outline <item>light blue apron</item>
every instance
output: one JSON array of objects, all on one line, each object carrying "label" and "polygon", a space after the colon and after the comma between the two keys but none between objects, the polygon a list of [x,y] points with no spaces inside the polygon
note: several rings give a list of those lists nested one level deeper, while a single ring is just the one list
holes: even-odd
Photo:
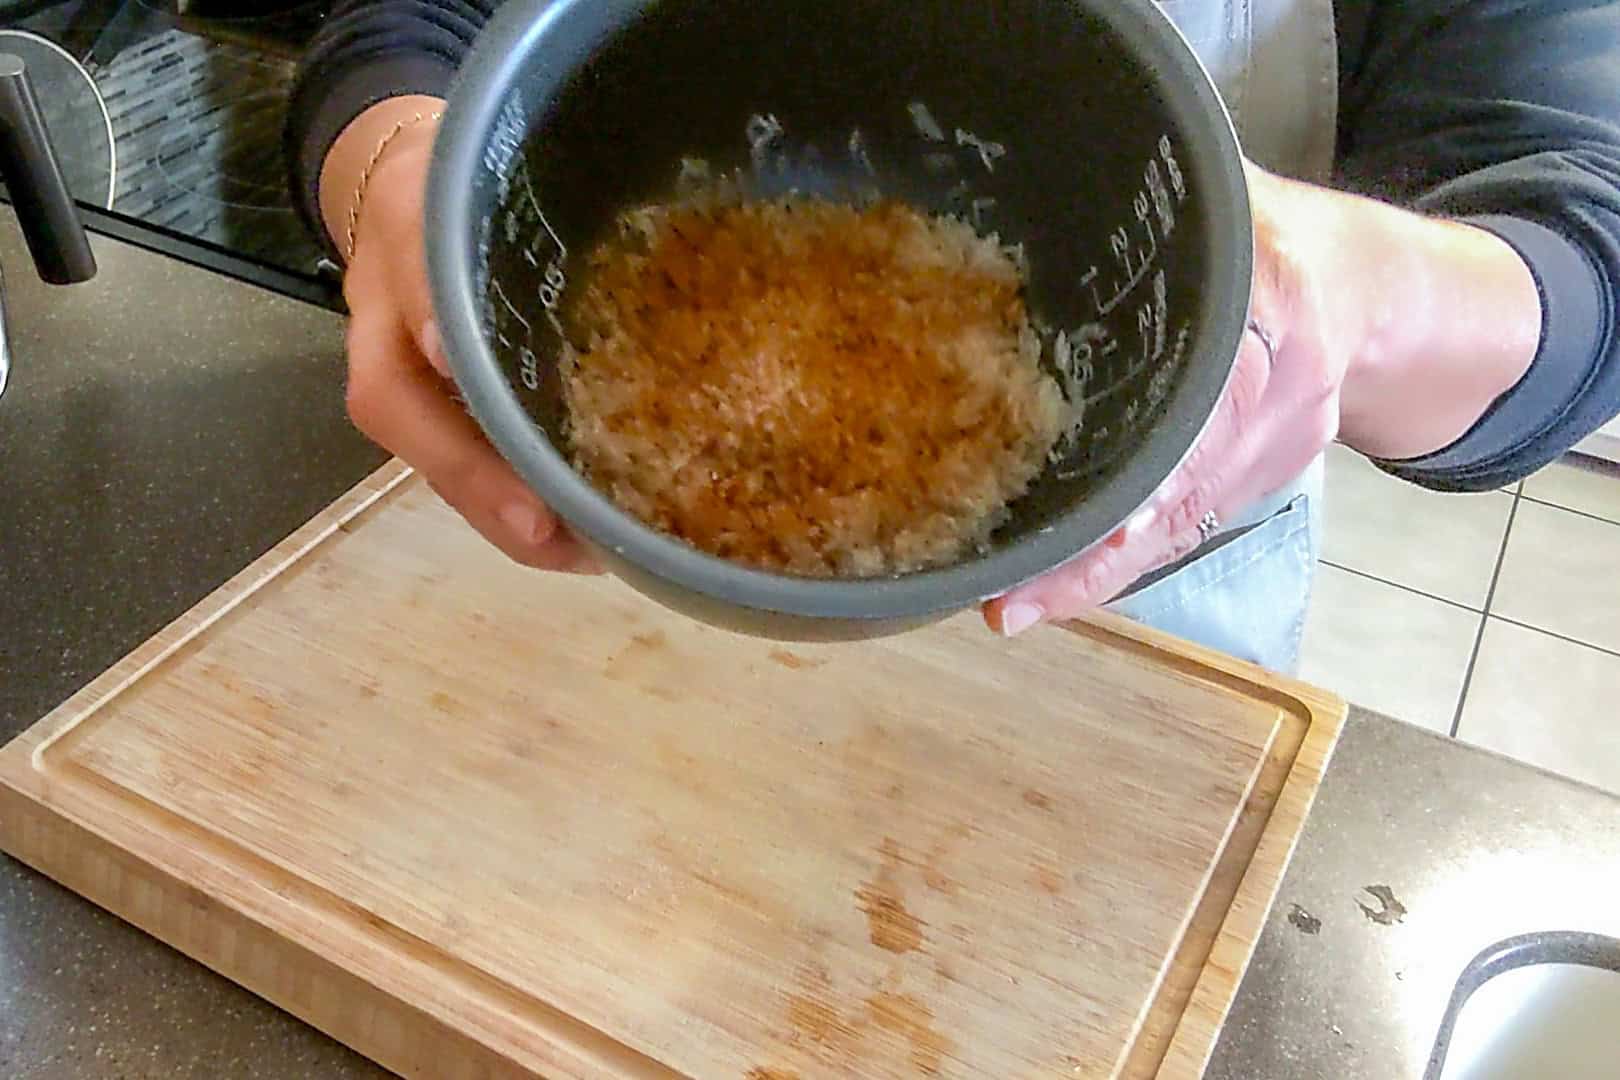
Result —
[{"label": "light blue apron", "polygon": [[[1245,510],[1190,556],[1137,582],[1108,609],[1161,629],[1285,673],[1295,671],[1319,545],[1323,466],[1320,456],[1299,478]],[[1196,50],[1226,100],[1246,156],[1274,172],[1323,183],[1331,176],[1336,136],[1337,59],[1332,0],[1161,0],[1161,4]]]}]

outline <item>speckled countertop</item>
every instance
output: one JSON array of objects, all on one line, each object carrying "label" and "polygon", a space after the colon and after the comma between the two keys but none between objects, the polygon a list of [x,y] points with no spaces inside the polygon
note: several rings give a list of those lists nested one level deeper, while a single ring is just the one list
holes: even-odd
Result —
[{"label": "speckled countertop", "polygon": [[[331,313],[102,238],[95,243],[102,273],[90,284],[51,290],[33,279],[9,210],[0,209],[0,256],[15,352],[13,386],[0,401],[0,743],[11,738],[315,513],[383,460],[343,419],[341,322]],[[1620,934],[1615,875],[1620,863],[1620,800],[1381,717],[1353,712],[1209,1070],[1213,1079],[1419,1076],[1453,980],[1475,951],[1510,933],[1578,928]],[[374,1077],[386,1074],[334,1042],[0,854],[0,1080],[139,1080]]]},{"label": "speckled countertop", "polygon": [[[86,285],[50,288],[36,279],[9,208],[0,207],[0,255],[14,364],[11,385],[0,401],[0,744],[18,733],[307,519],[384,460],[348,424],[342,410],[342,323],[330,312],[103,238],[94,240],[100,274]],[[348,1050],[0,854],[0,1080],[346,1077],[386,1075]]]}]

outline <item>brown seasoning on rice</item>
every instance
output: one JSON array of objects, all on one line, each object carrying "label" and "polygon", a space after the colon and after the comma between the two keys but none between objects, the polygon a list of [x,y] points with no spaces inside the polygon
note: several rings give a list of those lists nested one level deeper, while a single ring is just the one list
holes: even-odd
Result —
[{"label": "brown seasoning on rice", "polygon": [[620,233],[591,254],[586,282],[564,314],[574,347],[564,363],[564,390],[575,465],[623,509],[705,551],[758,568],[810,576],[869,577],[951,563],[984,543],[1042,467],[1064,424],[1064,402],[1057,384],[1039,368],[1039,345],[1025,309],[1018,266],[1002,245],[954,219],[929,217],[894,201],[861,208],[804,198],[750,203],[710,199],[636,210],[620,219]]}]

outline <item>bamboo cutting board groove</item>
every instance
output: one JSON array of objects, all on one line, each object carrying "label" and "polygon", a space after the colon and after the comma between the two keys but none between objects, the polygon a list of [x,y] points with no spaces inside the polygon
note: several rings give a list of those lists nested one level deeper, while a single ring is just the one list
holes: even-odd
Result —
[{"label": "bamboo cutting board groove", "polygon": [[994,1077],[1196,1076],[1203,1070],[1344,717],[1342,702],[1109,618],[1000,642],[968,616],[898,638],[849,646],[785,646],[733,636],[668,614],[608,579],[575,579],[524,572],[487,548],[399,464],[382,470],[0,752],[0,847],[403,1075],[415,1077]]}]

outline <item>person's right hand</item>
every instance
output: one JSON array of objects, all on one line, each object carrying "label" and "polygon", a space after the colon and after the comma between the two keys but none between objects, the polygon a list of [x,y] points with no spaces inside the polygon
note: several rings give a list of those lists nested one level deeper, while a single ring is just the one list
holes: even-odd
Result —
[{"label": "person's right hand", "polygon": [[1384,459],[1418,458],[1453,443],[1528,370],[1540,341],[1541,311],[1536,279],[1513,247],[1481,227],[1421,215],[1369,199],[1277,176],[1247,164],[1254,230],[1254,277],[1249,320],[1259,332],[1246,333],[1220,401],[1193,449],[1130,521],[1063,567],[984,605],[986,622],[1004,634],[1015,634],[1043,621],[1077,618],[1117,596],[1145,574],[1193,552],[1207,539],[1202,522],[1229,520],[1299,475],[1338,436],[1350,448]]},{"label": "person's right hand", "polygon": [[347,409],[353,421],[367,436],[414,467],[437,493],[485,537],[518,563],[549,570],[595,571],[588,552],[502,458],[457,400],[433,314],[425,265],[423,209],[429,158],[438,122],[412,119],[421,107],[406,106],[398,118],[387,110],[399,102],[384,102],[353,122],[334,146],[322,171],[321,199],[328,226],[340,248],[347,245],[349,207],[368,158],[400,118],[411,121],[389,140],[367,180],[354,230],[353,254],[343,284],[349,308]]}]

